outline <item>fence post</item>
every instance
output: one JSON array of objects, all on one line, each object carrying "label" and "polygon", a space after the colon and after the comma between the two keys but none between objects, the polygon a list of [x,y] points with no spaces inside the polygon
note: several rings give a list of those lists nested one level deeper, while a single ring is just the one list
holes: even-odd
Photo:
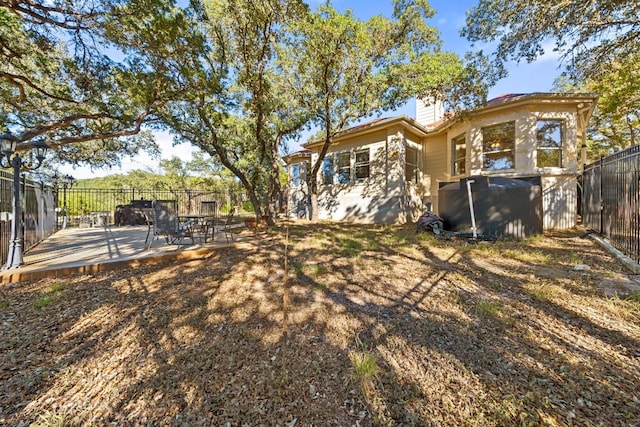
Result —
[{"label": "fence post", "polygon": [[601,154],[598,166],[600,179],[599,180],[599,190],[600,210],[600,214],[599,221],[600,225],[599,230],[599,234],[603,236],[604,228],[604,211],[603,188],[603,160],[604,156]]}]

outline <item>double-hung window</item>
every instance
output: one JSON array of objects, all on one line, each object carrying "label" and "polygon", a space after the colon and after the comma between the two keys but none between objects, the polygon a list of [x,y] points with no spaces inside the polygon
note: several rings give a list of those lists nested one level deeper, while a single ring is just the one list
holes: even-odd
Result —
[{"label": "double-hung window", "polygon": [[339,184],[350,184],[354,182],[362,182],[369,178],[370,174],[370,150],[366,149],[354,151],[349,151],[331,154],[326,155],[322,165],[322,182],[324,185]]},{"label": "double-hung window", "polygon": [[322,184],[329,185],[333,184],[335,172],[334,167],[334,159],[333,154],[327,154],[323,160],[321,172],[322,176]]},{"label": "double-hung window", "polygon": [[369,149],[359,150],[355,152],[355,178],[356,182],[360,182],[366,180],[370,175],[370,158]]},{"label": "double-hung window", "polygon": [[482,128],[483,148],[483,169],[488,170],[514,169],[515,165],[515,123],[514,121]]},{"label": "double-hung window", "polygon": [[409,182],[418,183],[418,150],[410,147],[406,147],[405,156],[405,181]]},{"label": "double-hung window", "polygon": [[451,147],[452,159],[452,175],[464,175],[466,168],[466,136],[467,135],[463,134],[452,139]]},{"label": "double-hung window", "polygon": [[301,169],[300,164],[293,164],[291,168],[292,183],[294,187],[299,187],[300,185],[300,177],[301,179],[300,173]]},{"label": "double-hung window", "polygon": [[563,122],[560,120],[537,120],[537,150],[536,163],[538,167],[562,167],[563,128]]},{"label": "double-hung window", "polygon": [[343,152],[336,154],[336,159],[338,171],[337,170],[338,182],[340,184],[349,184],[351,181],[351,152]]}]

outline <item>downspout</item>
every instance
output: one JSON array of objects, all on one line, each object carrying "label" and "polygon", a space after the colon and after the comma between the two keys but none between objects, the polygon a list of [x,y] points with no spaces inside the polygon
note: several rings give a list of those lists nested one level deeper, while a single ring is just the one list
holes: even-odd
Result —
[{"label": "downspout", "polygon": [[386,139],[385,137],[385,195],[387,198],[389,191],[389,159],[390,155],[389,146],[389,138],[388,134]]},{"label": "downspout", "polygon": [[580,108],[582,104],[579,104],[577,113],[580,127],[581,131],[581,137],[582,141],[580,155],[582,166],[582,171],[584,172],[586,164],[586,152],[587,146],[586,141],[587,143],[586,123],[585,118],[583,112],[586,108]]},{"label": "downspout", "polygon": [[471,188],[471,184],[475,182],[474,180],[467,180],[466,182],[468,197],[470,213],[472,225],[472,229],[473,239],[477,239],[477,233],[475,217],[473,201]]}]

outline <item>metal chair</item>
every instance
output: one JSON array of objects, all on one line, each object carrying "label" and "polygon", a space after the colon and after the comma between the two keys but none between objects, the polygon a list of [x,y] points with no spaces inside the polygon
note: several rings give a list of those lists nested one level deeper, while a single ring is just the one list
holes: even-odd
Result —
[{"label": "metal chair", "polygon": [[150,235],[152,239],[155,236],[151,236],[151,231],[154,230],[155,234],[155,230],[153,226],[153,209],[151,208],[143,208],[142,211],[144,217],[148,228],[147,233],[145,240],[145,243],[147,243],[149,239]]},{"label": "metal chair", "polygon": [[[181,223],[179,220],[176,200],[154,200],[152,203],[153,224],[154,236],[164,236],[167,244],[180,244],[184,238],[189,237],[194,245],[195,243],[191,225],[188,221]],[[149,244],[149,248],[153,240]]]},{"label": "metal chair", "polygon": [[210,230],[212,241],[215,237],[215,226],[217,215],[217,201],[201,201],[200,206],[200,215],[203,215],[201,227],[204,233],[204,241],[206,242]]},{"label": "metal chair", "polygon": [[234,238],[231,228],[231,225],[233,221],[234,215],[234,209],[232,208],[229,212],[223,226],[222,230],[225,236],[227,243],[229,242],[229,236],[233,242]]}]

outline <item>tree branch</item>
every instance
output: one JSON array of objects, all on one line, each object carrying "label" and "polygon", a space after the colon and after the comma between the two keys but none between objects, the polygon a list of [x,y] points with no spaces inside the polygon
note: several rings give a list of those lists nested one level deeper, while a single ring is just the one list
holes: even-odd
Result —
[{"label": "tree branch", "polygon": [[[54,147],[96,140],[101,140],[135,135],[140,132],[142,124],[149,115],[149,112],[145,112],[138,116],[132,129],[122,129],[116,131],[68,137],[63,138],[53,141],[47,141],[49,147]],[[17,151],[23,151],[32,148],[32,143],[27,141],[31,141],[37,134],[33,135],[34,131],[28,131],[16,138],[19,142],[16,148]],[[38,134],[44,133],[43,131]]]},{"label": "tree branch", "polygon": [[50,93],[39,87],[29,79],[24,76],[12,74],[6,72],[0,71],[0,77],[4,78],[16,86],[20,88],[21,95],[20,100],[26,99],[26,94],[22,85],[17,81],[21,81],[26,85],[48,97],[54,99],[61,101],[73,103],[77,104],[78,102],[72,99],[61,97]]},{"label": "tree branch", "polygon": [[[0,1],[0,6],[5,7],[17,14],[22,15],[22,18],[26,20],[25,15],[30,18],[29,22],[36,24],[48,24],[65,29],[75,31],[86,30],[91,27],[80,24],[81,19],[94,19],[102,14],[96,12],[78,13],[73,10],[47,6],[30,1],[25,1],[19,2],[15,1]],[[55,13],[66,16],[72,16],[77,20],[70,23],[54,19],[51,15]],[[22,2],[26,7],[21,4]]]}]

